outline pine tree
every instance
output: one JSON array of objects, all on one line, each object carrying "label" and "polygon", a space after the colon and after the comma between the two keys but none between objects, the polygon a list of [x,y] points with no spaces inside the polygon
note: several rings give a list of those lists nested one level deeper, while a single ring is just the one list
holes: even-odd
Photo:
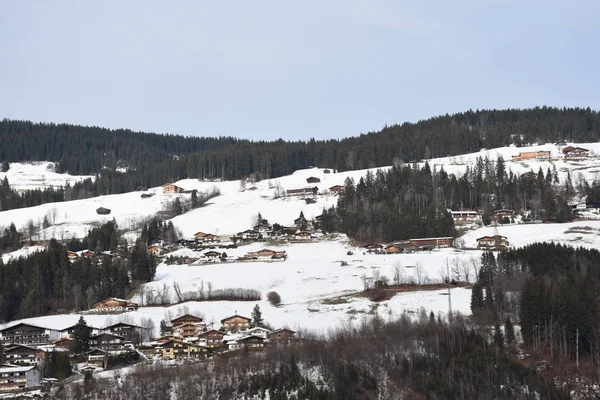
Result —
[{"label": "pine tree", "polygon": [[483,288],[481,284],[475,283],[472,288],[471,305],[472,314],[476,315],[479,311],[483,309],[484,305],[484,301]]},{"label": "pine tree", "polygon": [[499,351],[503,351],[504,349],[504,337],[499,324],[497,323],[495,324],[494,333],[494,342],[496,346]]},{"label": "pine tree", "polygon": [[495,307],[494,300],[490,286],[486,286],[485,289],[484,309],[489,310],[495,313]]},{"label": "pine tree", "polygon": [[90,342],[91,330],[88,326],[83,316],[81,316],[73,331],[73,352],[76,354],[81,354],[89,351],[90,347]]},{"label": "pine tree", "polygon": [[507,317],[504,324],[505,328],[506,338],[508,344],[513,344],[515,340],[515,333],[513,324],[510,318],[511,317]]},{"label": "pine tree", "polygon": [[252,323],[254,327],[259,327],[263,325],[264,323],[262,316],[262,313],[258,304],[256,304],[251,314],[252,322]]},{"label": "pine tree", "polygon": [[167,325],[167,323],[163,318],[160,323],[160,335],[163,336],[167,335],[169,332],[170,331]]}]

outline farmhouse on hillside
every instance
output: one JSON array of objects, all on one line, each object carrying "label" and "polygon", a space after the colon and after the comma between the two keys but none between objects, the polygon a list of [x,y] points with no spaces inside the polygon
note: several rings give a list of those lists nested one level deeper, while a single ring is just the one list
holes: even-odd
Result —
[{"label": "farmhouse on hillside", "polygon": [[242,330],[248,330],[251,326],[251,319],[246,317],[241,316],[236,314],[230,317],[228,317],[222,320],[221,321],[224,330],[230,332],[236,332]]},{"label": "farmhouse on hillside", "polygon": [[93,305],[93,309],[97,311],[115,312],[132,311],[136,311],[139,306],[138,304],[124,299],[114,298],[109,298]]},{"label": "farmhouse on hillside", "polygon": [[223,346],[223,340],[226,333],[218,330],[212,329],[202,333],[198,335],[199,344],[204,345],[211,348]]},{"label": "farmhouse on hillside", "polygon": [[433,238],[423,238],[409,239],[411,247],[417,250],[428,250],[436,248],[443,248],[452,247],[454,239],[453,237],[437,237]]},{"label": "farmhouse on hillside", "polygon": [[94,335],[90,337],[90,344],[91,346],[105,351],[112,350],[122,349],[126,341],[126,337],[109,333],[101,333],[103,334]]},{"label": "farmhouse on hillside", "polygon": [[491,236],[484,236],[477,239],[479,249],[492,250],[490,249],[501,250],[506,250],[509,246],[509,242],[505,236],[497,235]]},{"label": "farmhouse on hillside", "polygon": [[476,222],[481,220],[481,218],[480,214],[476,211],[466,210],[462,210],[464,211],[450,211],[451,214],[454,222],[458,222],[462,221],[469,222]]},{"label": "farmhouse on hillside", "polygon": [[364,246],[365,250],[366,248],[367,253],[374,254],[378,254],[382,253],[383,249],[383,245],[374,243],[371,243]]},{"label": "farmhouse on hillside", "polygon": [[514,161],[518,161],[530,159],[547,160],[551,158],[551,152],[549,151],[531,151],[529,152],[521,152],[517,155],[516,156],[512,156],[512,160]]},{"label": "farmhouse on hillside", "polygon": [[179,193],[183,192],[183,188],[180,187],[173,184],[166,184],[162,186],[163,193]]},{"label": "farmhouse on hillside", "polygon": [[285,251],[276,251],[268,249],[262,249],[255,252],[248,252],[243,258],[250,259],[266,260],[273,259],[286,259],[287,255]]},{"label": "farmhouse on hillside", "polygon": [[583,148],[570,146],[568,146],[563,149],[564,158],[568,160],[582,160],[588,158],[589,154],[589,150]]},{"label": "farmhouse on hillside", "polygon": [[318,192],[318,187],[314,186],[316,187],[309,187],[298,189],[290,189],[286,191],[287,195],[290,196],[303,196],[316,195]]},{"label": "farmhouse on hillside", "polygon": [[307,183],[311,184],[312,183],[319,183],[322,181],[319,178],[312,176],[306,179]]},{"label": "farmhouse on hillside", "polygon": [[329,191],[333,194],[339,194],[344,190],[344,186],[342,185],[335,185],[331,187],[330,186]]}]

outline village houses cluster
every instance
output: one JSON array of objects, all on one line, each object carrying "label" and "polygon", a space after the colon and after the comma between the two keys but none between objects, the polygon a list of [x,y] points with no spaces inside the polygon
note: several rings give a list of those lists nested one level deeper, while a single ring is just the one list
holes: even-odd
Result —
[{"label": "village houses cluster", "polygon": [[[3,351],[0,360],[4,360],[0,365],[0,392],[10,391],[40,387],[44,383],[52,383],[53,379],[44,380],[42,376],[43,364],[52,352],[67,353],[73,368],[80,373],[91,373],[118,366],[116,360],[129,360],[129,362],[141,362],[153,359],[205,359],[223,354],[234,355],[241,351],[259,351],[268,346],[289,345],[297,342],[294,331],[286,328],[271,330],[261,326],[253,326],[251,318],[235,314],[220,321],[220,328],[209,327],[201,317],[189,314],[185,314],[172,319],[161,328],[162,336],[152,339],[148,328],[131,323],[123,322],[113,323],[101,328],[88,325],[90,350],[82,354],[71,354],[74,347],[76,325],[57,327],[44,326],[40,324],[18,323],[0,330],[0,339]],[[138,305],[123,299],[111,298],[98,303],[93,307],[97,311],[124,312],[137,309]]]}]

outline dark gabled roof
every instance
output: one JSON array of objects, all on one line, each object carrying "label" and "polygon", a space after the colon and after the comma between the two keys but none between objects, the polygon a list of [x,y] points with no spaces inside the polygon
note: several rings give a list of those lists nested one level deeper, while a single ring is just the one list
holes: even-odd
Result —
[{"label": "dark gabled roof", "polygon": [[181,316],[175,318],[170,321],[172,323],[181,319],[186,318],[192,318],[197,320],[200,322],[204,321],[203,320],[202,318],[192,315],[188,313]]},{"label": "dark gabled roof", "polygon": [[34,347],[22,344],[11,344],[13,345],[9,345],[5,346],[4,352],[7,353],[19,348],[23,348],[37,352],[40,350]]},{"label": "dark gabled roof", "polygon": [[131,326],[129,327],[147,329],[141,326],[124,322],[118,322],[111,325],[105,327],[102,329],[109,329],[118,326]]},{"label": "dark gabled roof", "polygon": [[0,332],[3,332],[10,329],[14,328],[18,326],[28,326],[41,329],[47,329],[47,328],[37,325],[26,323],[21,322],[1,329],[0,328]]},{"label": "dark gabled roof", "polygon": [[235,315],[222,319],[221,322],[222,323],[227,320],[238,317],[244,319],[248,321],[251,321],[251,318],[246,317],[239,315],[235,314],[237,315]]},{"label": "dark gabled roof", "polygon": [[249,341],[247,340],[257,339],[264,342],[265,339],[259,336],[255,335],[251,335],[238,339],[234,340],[239,343],[242,342]]}]

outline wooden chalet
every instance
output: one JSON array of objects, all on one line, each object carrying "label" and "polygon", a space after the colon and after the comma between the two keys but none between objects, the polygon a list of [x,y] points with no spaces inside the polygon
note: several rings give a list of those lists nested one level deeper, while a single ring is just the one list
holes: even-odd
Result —
[{"label": "wooden chalet", "polygon": [[109,333],[120,336],[124,336],[126,344],[139,344],[141,337],[141,332],[144,328],[140,326],[123,322],[119,322],[106,327],[103,329],[103,333]]},{"label": "wooden chalet", "polygon": [[443,248],[452,247],[454,239],[453,237],[435,237],[433,238],[418,238],[409,240],[411,247],[417,250],[424,250],[438,248]]},{"label": "wooden chalet", "polygon": [[121,349],[125,346],[126,338],[122,336],[109,333],[101,333],[101,334],[90,336],[90,346],[104,350],[112,350]]},{"label": "wooden chalet", "polygon": [[294,339],[295,337],[296,332],[292,330],[285,328],[280,328],[269,333],[268,338],[269,340],[274,341],[288,341]]},{"label": "wooden chalet", "polygon": [[140,305],[125,299],[115,298],[109,298],[97,303],[93,305],[94,310],[98,311],[115,312],[136,311]]},{"label": "wooden chalet", "polygon": [[204,241],[204,239],[207,234],[208,233],[202,232],[201,231],[194,234],[194,239],[197,241]]},{"label": "wooden chalet", "polygon": [[365,250],[366,248],[367,253],[373,254],[377,254],[382,253],[384,245],[374,243],[370,243],[364,246]]},{"label": "wooden chalet", "polygon": [[204,258],[208,261],[219,261],[222,257],[222,253],[215,251],[209,251],[203,254]]},{"label": "wooden chalet", "polygon": [[223,327],[223,330],[230,332],[235,332],[249,329],[251,326],[251,319],[246,317],[241,316],[236,314],[237,315],[230,316],[220,321]]},{"label": "wooden chalet", "polygon": [[162,358],[167,359],[196,358],[206,358],[208,355],[208,348],[204,346],[182,341],[176,340],[171,340],[159,346]]},{"label": "wooden chalet", "polygon": [[393,244],[386,245],[384,249],[386,254],[395,254],[401,252],[400,247]]},{"label": "wooden chalet", "polygon": [[86,358],[87,364],[100,368],[105,368],[108,361],[108,355],[107,351],[97,348],[93,348],[85,354]]},{"label": "wooden chalet", "polygon": [[258,232],[262,234],[263,233],[269,232],[271,230],[271,226],[270,226],[266,224],[260,224],[253,227],[253,230]]},{"label": "wooden chalet", "polygon": [[201,323],[186,323],[176,326],[178,327],[173,327],[172,332],[174,336],[184,338],[189,338],[194,337],[201,333],[205,330],[205,325],[202,321]]},{"label": "wooden chalet", "polygon": [[344,188],[344,186],[342,185],[335,185],[331,187],[330,186],[329,191],[330,193],[338,195],[339,194],[343,192]]},{"label": "wooden chalet", "polygon": [[314,183],[319,183],[322,181],[317,177],[312,176],[306,179],[307,183],[311,184]]},{"label": "wooden chalet", "polygon": [[323,172],[325,174],[330,174],[331,172],[331,170],[329,169],[324,169]]},{"label": "wooden chalet", "polygon": [[189,314],[185,314],[183,315],[175,318],[170,321],[172,326],[175,327],[185,324],[191,323],[195,324],[199,323],[203,323],[203,319],[199,317]]},{"label": "wooden chalet", "polygon": [[258,240],[262,238],[262,236],[260,232],[255,230],[250,229],[245,231],[237,233],[237,236],[244,240]]},{"label": "wooden chalet", "polygon": [[39,365],[40,361],[42,361],[38,357],[39,349],[35,347],[19,344],[7,346],[4,350],[4,361],[11,364],[18,365]]},{"label": "wooden chalet", "polygon": [[516,161],[514,162],[531,159],[545,160],[549,160],[551,157],[551,152],[549,151],[532,151],[528,152],[521,152],[517,155],[512,156],[512,161]]},{"label": "wooden chalet", "polygon": [[162,252],[162,248],[160,246],[156,245],[148,247],[147,251],[149,255],[150,254],[156,256],[160,256]]},{"label": "wooden chalet", "polygon": [[260,260],[275,259],[284,259],[288,257],[285,251],[276,251],[268,249],[262,249],[255,252],[248,252],[245,256],[246,259],[256,259]]},{"label": "wooden chalet", "polygon": [[450,213],[452,217],[454,222],[466,221],[467,222],[477,222],[481,220],[481,215],[476,211],[468,210],[465,210],[461,211],[450,211]]},{"label": "wooden chalet", "polygon": [[583,148],[570,146],[568,146],[564,148],[563,149],[564,158],[568,160],[580,160],[587,159],[589,156],[589,150]]},{"label": "wooden chalet", "polygon": [[498,210],[492,211],[490,214],[490,218],[495,221],[499,221],[503,218],[505,217],[509,218],[513,217],[515,213],[513,210],[507,209],[500,209]]},{"label": "wooden chalet", "polygon": [[491,236],[484,236],[477,239],[479,249],[490,250],[494,249],[497,250],[506,250],[509,246],[509,242],[505,236],[497,235]]},{"label": "wooden chalet", "polygon": [[198,335],[199,343],[204,345],[210,348],[220,347],[224,345],[223,339],[224,341],[225,332],[218,330],[213,329],[203,332]]},{"label": "wooden chalet", "polygon": [[290,196],[307,196],[316,195],[318,192],[318,187],[314,186],[316,187],[309,187],[297,189],[290,189],[286,191],[287,195]]},{"label": "wooden chalet", "polygon": [[183,188],[180,187],[173,184],[166,184],[162,186],[163,193],[169,193],[167,194],[174,193],[179,193],[183,192]]},{"label": "wooden chalet", "polygon": [[237,339],[236,341],[238,345],[249,350],[260,350],[264,349],[265,345],[265,339],[259,336],[254,335],[250,335]]}]

